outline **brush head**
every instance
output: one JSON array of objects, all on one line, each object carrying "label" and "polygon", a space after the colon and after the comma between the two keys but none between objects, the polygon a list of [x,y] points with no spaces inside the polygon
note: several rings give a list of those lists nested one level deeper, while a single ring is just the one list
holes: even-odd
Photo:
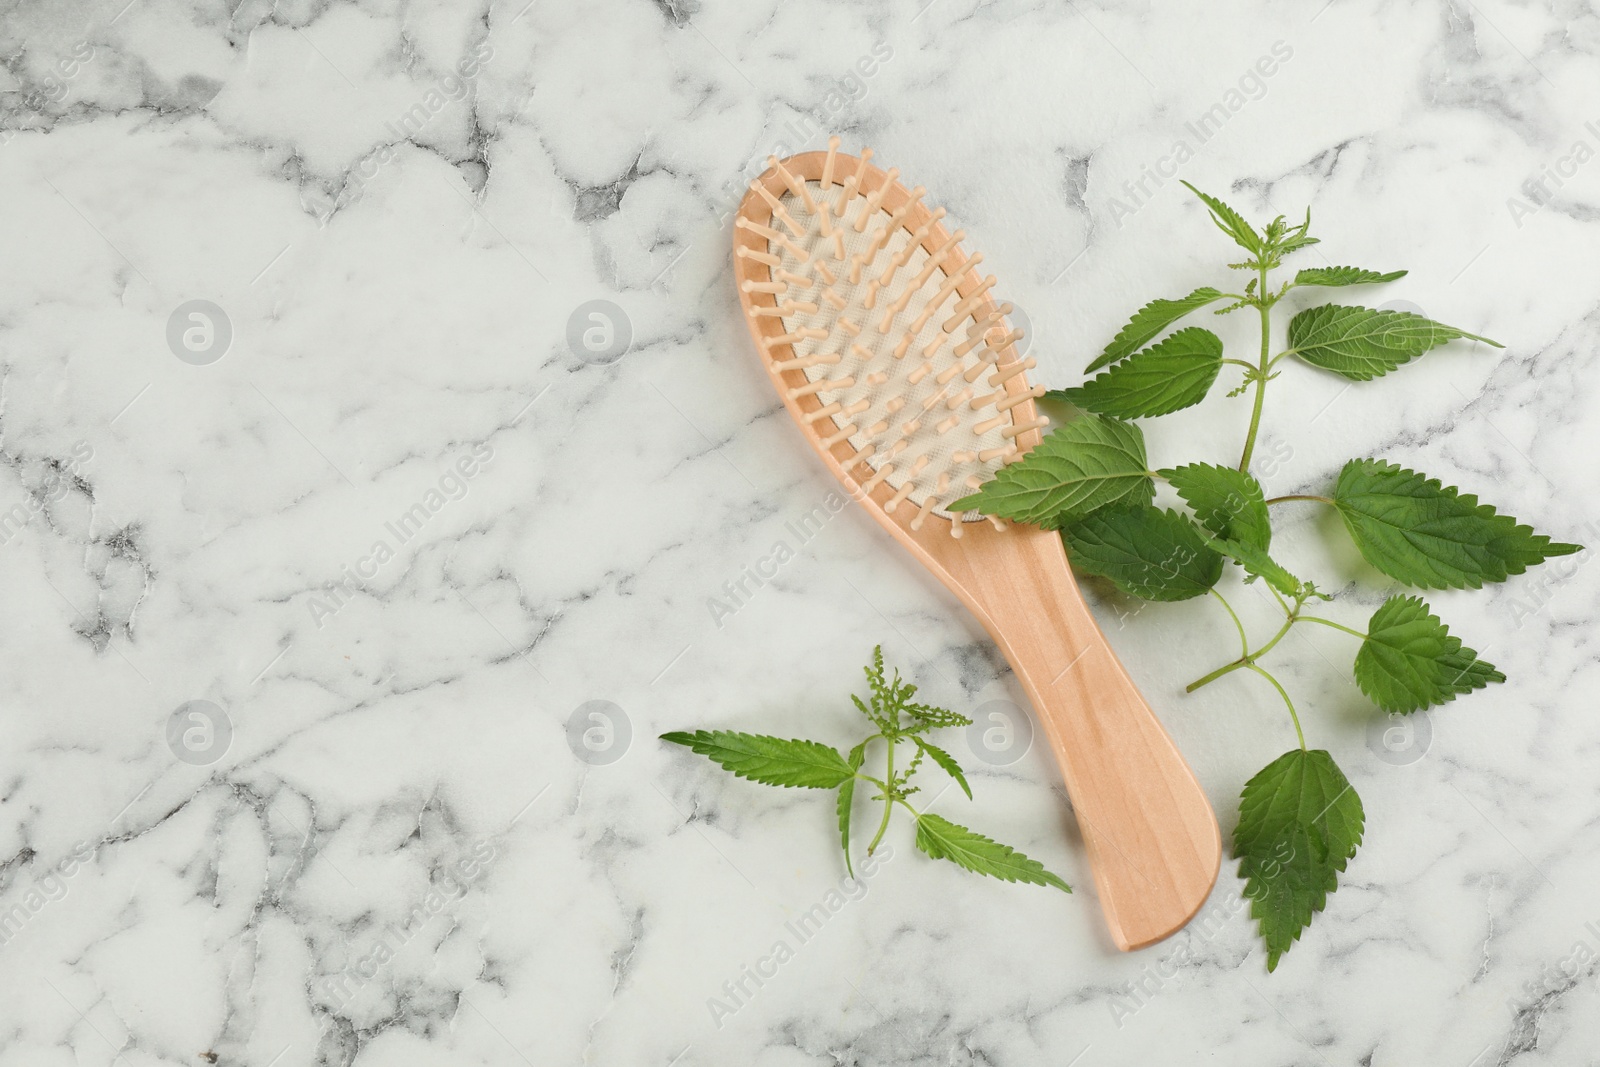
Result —
[{"label": "brush head", "polygon": [[963,522],[982,519],[975,513],[957,516],[945,508],[1037,443],[1046,420],[1036,415],[1032,400],[1044,391],[1029,386],[1024,373],[1034,362],[1019,360],[1014,347],[1022,335],[1005,324],[1011,305],[993,302],[994,277],[976,273],[981,257],[960,250],[963,231],[947,232],[943,211],[922,204],[923,188],[908,189],[898,181],[898,170],[872,167],[870,148],[858,157],[840,154],[834,137],[827,151],[770,161],[741,204],[735,232],[735,273],[745,311],[779,393],[822,454],[857,494],[914,531],[935,520],[959,538]]}]

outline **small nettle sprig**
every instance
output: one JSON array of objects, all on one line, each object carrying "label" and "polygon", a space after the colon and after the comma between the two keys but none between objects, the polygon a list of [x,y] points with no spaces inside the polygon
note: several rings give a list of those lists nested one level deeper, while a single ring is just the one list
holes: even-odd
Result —
[{"label": "small nettle sprig", "polygon": [[[731,731],[670,732],[661,735],[662,740],[681,745],[716,762],[737,776],[772,786],[836,789],[836,814],[847,871],[853,876],[850,839],[857,784],[871,785],[884,810],[866,852],[872,855],[884,837],[896,806],[903,808],[915,819],[917,848],[934,859],[947,859],[972,872],[1009,881],[1051,886],[1070,892],[1069,884],[1020,852],[930,812],[917,810],[907,799],[921,791],[910,782],[927,758],[953,779],[970,800],[973,792],[961,767],[950,753],[926,738],[932,731],[972,725],[971,718],[913,700],[918,687],[901,680],[898,670],[886,678],[881,646],[874,649],[872,664],[865,669],[871,695],[865,701],[852,693],[851,700],[874,730],[846,754],[819,742]],[[884,761],[881,775],[866,774],[863,769],[870,747],[879,742]],[[912,749],[909,760],[896,769],[896,752],[907,743]]]},{"label": "small nettle sprig", "polygon": [[[1273,560],[1270,506],[1305,500],[1334,508],[1363,558],[1377,571],[1402,585],[1423,588],[1478,588],[1582,547],[1550,540],[1476,498],[1417,472],[1374,458],[1350,459],[1324,493],[1267,497],[1250,471],[1268,387],[1289,358],[1360,383],[1383,376],[1432,349],[1461,338],[1503,348],[1495,341],[1407,312],[1328,303],[1301,310],[1289,318],[1286,348],[1272,352],[1272,309],[1291,291],[1310,287],[1335,288],[1391,282],[1407,274],[1341,266],[1303,269],[1274,287],[1269,274],[1290,254],[1315,244],[1309,214],[1296,226],[1278,217],[1258,231],[1225,203],[1190,186],[1220,230],[1248,254],[1228,267],[1251,275],[1239,293],[1204,286],[1179,299],[1157,299],[1140,308],[1086,371],[1101,373],[1081,386],[1046,393],[1083,411],[971,495],[949,506],[1060,530],[1075,568],[1142,600],[1178,601],[1209,594],[1220,603],[1238,634],[1241,655],[1188,685],[1190,692],[1241,669],[1261,677],[1284,700],[1300,746],[1273,761],[1244,786],[1233,847],[1272,970],[1327,900],[1363,838],[1365,814],[1360,799],[1326,750],[1309,750],[1294,700],[1261,660],[1302,622],[1330,628],[1359,640],[1352,666],[1356,686],[1381,709],[1401,715],[1432,707],[1506,677],[1455,637],[1422,599],[1402,594],[1390,595],[1360,630],[1306,609],[1332,598]],[[1203,401],[1225,365],[1243,368],[1232,397],[1254,391],[1242,454],[1234,467],[1200,463],[1150,470],[1142,431],[1131,420],[1175,412]],[[1216,315],[1254,308],[1260,320],[1260,351],[1255,361],[1225,357],[1219,336],[1193,325],[1158,338],[1185,316],[1226,299]],[[1251,584],[1259,581],[1285,615],[1277,631],[1254,647],[1236,612],[1216,586],[1231,561]],[[1155,479],[1165,480],[1189,511],[1154,507]]]}]

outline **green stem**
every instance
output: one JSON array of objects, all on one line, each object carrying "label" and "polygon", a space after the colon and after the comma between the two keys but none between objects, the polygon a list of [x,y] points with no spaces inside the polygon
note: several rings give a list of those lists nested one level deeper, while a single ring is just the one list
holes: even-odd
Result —
[{"label": "green stem", "polygon": [[1359,631],[1324,618],[1306,615],[1300,615],[1300,620],[1318,623],[1344,632],[1351,635],[1365,640],[1368,635]]},{"label": "green stem", "polygon": [[1249,669],[1267,679],[1275,688],[1285,702],[1294,724],[1300,748],[1305,751],[1307,747],[1301,723],[1295,708],[1287,692],[1274,676],[1254,663],[1247,664]]},{"label": "green stem", "polygon": [[[1298,614],[1304,601],[1299,601],[1291,608],[1279,598],[1280,605],[1284,607],[1286,614],[1285,622],[1275,635],[1254,652],[1249,651],[1247,646],[1241,657],[1217,669],[1189,684],[1185,690],[1191,693],[1217,679],[1240,668],[1255,669],[1255,661],[1273,648],[1286,634],[1298,619],[1303,617]],[[1229,611],[1238,627],[1243,642],[1244,630],[1237,617],[1229,606]]]},{"label": "green stem", "polygon": [[1285,622],[1277,633],[1264,645],[1248,656],[1249,660],[1253,662],[1272,649],[1287,633],[1298,618],[1299,605],[1296,605],[1295,609],[1291,611]]},{"label": "green stem", "polygon": [[[884,796],[884,811],[879,827],[867,850],[869,856],[873,854],[876,848],[881,841],[888,827],[895,797],[890,796],[890,788],[886,784],[883,788]],[[886,762],[885,783],[893,783],[895,739],[887,738],[888,748]]]},{"label": "green stem", "polygon": [[895,802],[901,805],[917,819],[921,819],[921,813],[903,798],[896,798]]},{"label": "green stem", "polygon": [[1260,269],[1259,301],[1258,305],[1261,321],[1261,337],[1259,375],[1257,379],[1252,415],[1239,467],[1240,472],[1248,473],[1262,415],[1269,362],[1270,330],[1270,301],[1267,297],[1267,268],[1263,265]]},{"label": "green stem", "polygon": [[1240,658],[1217,669],[1189,684],[1184,691],[1191,693],[1225,675],[1248,665],[1248,657]]},{"label": "green stem", "polygon": [[1324,496],[1307,494],[1295,494],[1269,498],[1264,502],[1268,505],[1290,501],[1314,501],[1336,506],[1336,502],[1332,499]]},{"label": "green stem", "polygon": [[1247,635],[1238,616],[1227,600],[1213,587],[1207,591],[1216,598],[1224,607],[1233,621],[1241,641],[1241,655],[1246,658],[1249,654],[1249,649]]}]

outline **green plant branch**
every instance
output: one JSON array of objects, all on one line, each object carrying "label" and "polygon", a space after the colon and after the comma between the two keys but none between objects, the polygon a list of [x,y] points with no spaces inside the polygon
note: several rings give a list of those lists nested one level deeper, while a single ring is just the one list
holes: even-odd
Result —
[{"label": "green plant branch", "polygon": [[[1286,614],[1285,622],[1274,635],[1255,651],[1249,651],[1244,630],[1232,608],[1228,609],[1238,627],[1240,635],[1246,646],[1245,650],[1239,658],[1201,677],[1188,685],[1185,691],[1191,693],[1235,670],[1243,668],[1255,669],[1255,662],[1277,645],[1297,621],[1311,617],[1298,614],[1304,604],[1305,596],[1297,597],[1292,609],[1279,597],[1280,606],[1284,607]],[[1278,596],[1269,584],[1268,589]],[[1220,593],[1215,595],[1222,601]],[[1329,621],[1317,619],[1323,623]],[[1224,599],[1224,606],[1228,606]]]},{"label": "green plant branch", "polygon": [[[913,701],[918,687],[902,680],[898,669],[886,679],[881,644],[865,671],[871,694],[866,701],[852,694],[851,703],[876,730],[846,753],[823,742],[728,730],[669,731],[660,735],[662,741],[692,749],[740,778],[771,786],[834,791],[834,814],[846,873],[855,878],[851,858],[861,839],[852,835],[855,802],[860,799],[859,782],[872,783],[884,807],[882,819],[867,851],[871,855],[882,842],[896,805],[904,808],[917,820],[915,847],[932,859],[949,861],[970,872],[1007,881],[1049,886],[1071,893],[1069,884],[1023,853],[943,817],[919,811],[906,800],[921,788],[910,783],[926,756],[971,799],[972,792],[965,773],[954,755],[922,737],[931,730],[974,726],[973,719],[947,709]],[[881,739],[885,742],[883,779],[862,770],[870,743]],[[896,766],[896,746],[909,738],[917,749],[899,770]]]},{"label": "green plant branch", "polygon": [[[1285,685],[1261,663],[1301,620],[1340,631],[1361,643],[1352,668],[1356,684],[1380,709],[1403,712],[1432,707],[1506,677],[1459,641],[1419,596],[1389,595],[1362,629],[1305,612],[1307,604],[1332,598],[1280,567],[1269,551],[1275,518],[1264,505],[1314,501],[1340,509],[1346,531],[1369,564],[1401,584],[1427,588],[1472,588],[1524,572],[1523,562],[1579,553],[1581,546],[1552,541],[1455,488],[1413,470],[1375,459],[1348,461],[1339,472],[1337,496],[1301,492],[1266,498],[1250,467],[1263,430],[1266,387],[1289,358],[1358,382],[1380,377],[1436,346],[1478,336],[1419,315],[1334,302],[1289,312],[1284,349],[1273,353],[1273,307],[1294,288],[1335,289],[1393,281],[1407,273],[1328,265],[1281,277],[1284,257],[1319,243],[1309,235],[1310,217],[1293,226],[1281,215],[1257,229],[1228,204],[1183,181],[1208,210],[1211,222],[1246,254],[1226,267],[1243,272],[1242,293],[1197,288],[1189,297],[1151,301],[1135,312],[1090,370],[1127,356],[1190,313],[1209,305],[1216,316],[1251,307],[1258,313],[1259,349],[1248,358],[1212,333],[1205,346],[1156,343],[1135,366],[1160,384],[1134,396],[1134,374],[1083,388],[1111,416],[1131,419],[1160,416],[1200,402],[1218,382],[1218,362],[1242,369],[1240,380],[1229,377],[1228,398],[1254,393],[1236,469],[1200,462],[1172,468],[1168,482],[1192,514],[1164,511],[1132,493],[1154,495],[1136,470],[1149,464],[1143,436],[1134,429],[1126,446],[1106,435],[1082,434],[1084,446],[1114,446],[1127,455],[1115,465],[1131,486],[1112,502],[1133,505],[1095,516],[1095,508],[1073,509],[1065,533],[1075,568],[1108,578],[1123,591],[1150,601],[1188,599],[1203,589],[1221,602],[1239,636],[1241,654],[1187,685],[1190,693],[1243,668],[1263,677],[1285,702],[1300,747],[1277,758],[1243,786],[1234,843],[1247,898],[1273,904],[1254,911],[1271,971],[1320,910],[1361,843],[1365,820],[1361,801],[1328,752],[1309,749],[1300,715]],[[1097,482],[1098,458],[1069,455],[1065,436],[1027,469],[1036,482],[1009,478],[995,503],[1028,515],[1037,489]],[[1216,584],[1225,570],[1215,555],[1231,559],[1262,584],[1283,613],[1280,626],[1260,645]],[[1189,567],[1168,567],[1182,535],[1196,533],[1214,552]],[[1178,371],[1210,373],[1200,389],[1176,381]],[[1320,846],[1285,857],[1280,846],[1301,844],[1301,833]],[[1436,536],[1442,518],[1471,535]],[[1305,805],[1312,789],[1331,802]]]},{"label": "green plant branch", "polygon": [[1241,656],[1240,658],[1222,666],[1198,679],[1186,686],[1185,692],[1192,693],[1231,672],[1244,667],[1248,665],[1248,656]]},{"label": "green plant branch", "polygon": [[894,779],[894,752],[897,739],[886,737],[887,745],[885,780],[887,784],[882,787],[882,798],[884,802],[884,809],[881,821],[876,833],[868,846],[867,855],[872,855],[885,834],[889,824],[894,802],[898,798],[894,795],[895,791],[892,786]]},{"label": "green plant branch", "polygon": [[1241,641],[1241,656],[1249,656],[1249,647],[1247,634],[1237,614],[1226,599],[1212,586],[1207,591],[1219,601],[1228,613],[1236,628]]},{"label": "green plant branch", "polygon": [[1267,296],[1267,267],[1263,262],[1259,269],[1259,292],[1255,302],[1259,310],[1261,323],[1260,363],[1255,383],[1256,387],[1251,419],[1238,469],[1242,472],[1248,472],[1262,416],[1269,363],[1269,356],[1271,333],[1271,318],[1270,313],[1272,298]]},{"label": "green plant branch", "polygon": [[1364,640],[1368,635],[1362,632],[1321,617],[1306,615],[1299,616],[1300,621],[1313,622],[1330,627]]},{"label": "green plant branch", "polygon": [[1297,736],[1300,749],[1305,752],[1307,746],[1301,723],[1293,703],[1286,690],[1271,673],[1252,662],[1246,665],[1252,671],[1267,679],[1279,693],[1288,708]]},{"label": "green plant branch", "polygon": [[1293,609],[1289,611],[1283,624],[1273,637],[1248,657],[1252,662],[1264,655],[1279,643],[1299,618],[1298,613],[1303,602],[1298,600]]},{"label": "green plant branch", "polygon": [[903,807],[915,817],[919,819],[923,815],[904,798],[897,797],[894,801]]},{"label": "green plant branch", "polygon": [[1286,613],[1285,621],[1273,636],[1253,652],[1248,650],[1248,641],[1243,627],[1233,609],[1216,589],[1210,590],[1227,609],[1239,632],[1245,650],[1239,658],[1218,668],[1189,684],[1185,690],[1190,693],[1238,669],[1248,669],[1269,681],[1283,699],[1293,721],[1300,748],[1306,750],[1307,746],[1300,718],[1290,696],[1275,676],[1260,666],[1257,661],[1276,646],[1298,622],[1312,622],[1333,628],[1364,640],[1367,635],[1344,625],[1322,617],[1300,614],[1309,594],[1305,591],[1295,597],[1292,608],[1269,584],[1268,586]]}]

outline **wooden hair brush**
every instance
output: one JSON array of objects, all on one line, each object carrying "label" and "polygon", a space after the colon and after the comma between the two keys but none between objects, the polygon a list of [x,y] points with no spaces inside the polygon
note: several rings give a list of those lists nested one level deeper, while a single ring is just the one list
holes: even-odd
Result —
[{"label": "wooden hair brush", "polygon": [[1005,320],[1011,306],[993,301],[994,276],[978,277],[979,256],[960,251],[963,231],[946,232],[943,211],[923,204],[923,188],[905,189],[895,168],[879,171],[866,148],[858,158],[840,153],[834,137],[825,151],[772,160],[741,202],[734,235],[735,271],[742,307],[768,373],[789,411],[825,463],[877,520],[971,610],[1001,649],[1023,685],[1063,773],[1113,939],[1123,951],[1151,944],[1182,928],[1207,898],[1220,864],[1220,837],[1209,803],[1181,755],[1116,658],[1078,592],[1058,533],[945,508],[1038,443],[1046,423],[1032,403],[1044,391],[1025,380],[1034,359],[1019,360]]}]

